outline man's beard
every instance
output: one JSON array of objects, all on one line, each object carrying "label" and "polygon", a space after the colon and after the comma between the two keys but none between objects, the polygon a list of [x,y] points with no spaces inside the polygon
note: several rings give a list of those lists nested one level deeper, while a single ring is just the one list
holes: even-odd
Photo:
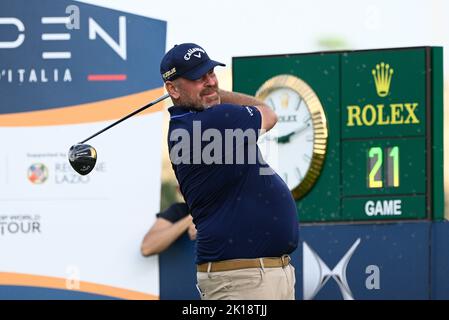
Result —
[{"label": "man's beard", "polygon": [[178,104],[179,105],[188,109],[199,111],[202,111],[208,108],[208,106],[199,105],[194,103],[189,102],[185,102],[179,101]]},{"label": "man's beard", "polygon": [[[179,105],[187,108],[190,109],[198,111],[202,111],[211,107],[212,106],[220,103],[220,99],[218,91],[218,87],[216,88],[208,89],[201,92],[199,102],[194,102],[189,99],[179,99],[176,101],[176,105]],[[216,103],[212,104],[206,104],[202,102],[201,98],[206,95],[211,93],[213,92],[217,93],[216,94],[218,99],[215,99]]]},{"label": "man's beard", "polygon": [[199,111],[203,111],[208,108],[209,108],[209,106],[195,105],[187,105],[188,108],[194,110]]}]

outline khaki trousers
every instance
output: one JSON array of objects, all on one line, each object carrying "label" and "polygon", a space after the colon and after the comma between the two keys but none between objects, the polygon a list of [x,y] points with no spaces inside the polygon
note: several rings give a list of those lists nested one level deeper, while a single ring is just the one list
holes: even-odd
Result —
[{"label": "khaki trousers", "polygon": [[197,272],[197,288],[200,294],[202,300],[295,300],[295,268],[290,264],[284,267],[268,268],[253,268],[214,272]]}]

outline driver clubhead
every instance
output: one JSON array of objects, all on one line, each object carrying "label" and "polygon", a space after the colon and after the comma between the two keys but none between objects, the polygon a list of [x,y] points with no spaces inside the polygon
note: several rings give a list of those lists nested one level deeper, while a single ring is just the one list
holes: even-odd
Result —
[{"label": "driver clubhead", "polygon": [[75,171],[81,175],[86,175],[90,173],[93,169],[96,163],[97,158],[97,154],[96,150],[92,146],[85,144],[76,144],[70,148],[68,155],[69,161],[72,167]]}]

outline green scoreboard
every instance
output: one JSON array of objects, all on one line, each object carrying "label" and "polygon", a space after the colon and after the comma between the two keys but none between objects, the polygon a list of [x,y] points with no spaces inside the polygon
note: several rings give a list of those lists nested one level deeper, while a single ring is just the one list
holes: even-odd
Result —
[{"label": "green scoreboard", "polygon": [[297,201],[298,214],[301,222],[405,220],[416,219],[444,219],[443,164],[443,56],[441,47],[417,47],[409,48],[244,57],[233,58],[233,90],[257,96],[272,108],[278,115],[278,122],[274,129],[261,137],[260,143],[269,142],[275,145],[278,158],[275,169],[288,185]]}]

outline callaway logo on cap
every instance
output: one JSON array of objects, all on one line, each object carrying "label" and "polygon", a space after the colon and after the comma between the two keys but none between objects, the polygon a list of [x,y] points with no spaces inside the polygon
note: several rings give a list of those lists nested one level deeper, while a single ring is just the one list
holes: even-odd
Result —
[{"label": "callaway logo on cap", "polygon": [[176,45],[166,53],[161,62],[160,66],[160,70],[163,80],[166,81],[173,80],[179,77],[182,77],[191,80],[195,80],[200,78],[216,66],[225,66],[225,64],[210,59],[205,50],[199,46],[193,43],[183,43],[185,44]]},{"label": "callaway logo on cap", "polygon": [[205,51],[201,48],[197,47],[195,48],[189,49],[185,55],[184,56],[184,60],[190,60],[190,59],[192,55],[198,58],[201,58],[201,53],[204,53],[205,55]]}]

